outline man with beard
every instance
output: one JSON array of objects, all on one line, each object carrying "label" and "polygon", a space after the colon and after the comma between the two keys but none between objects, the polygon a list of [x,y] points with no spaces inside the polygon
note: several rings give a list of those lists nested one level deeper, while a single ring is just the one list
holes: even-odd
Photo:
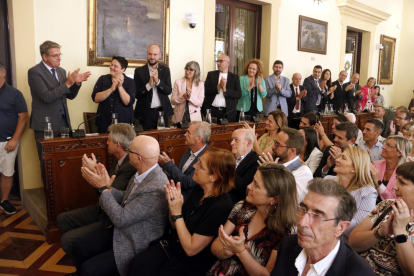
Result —
[{"label": "man with beard", "polygon": [[368,263],[352,250],[350,246],[340,240],[340,237],[349,226],[352,219],[357,210],[355,200],[347,191],[344,187],[332,180],[314,179],[308,186],[309,192],[304,200],[296,207],[296,211],[299,221],[298,223],[297,234],[289,236],[282,241],[278,248],[278,256],[274,267],[270,275],[272,276],[281,275],[287,276],[308,275],[343,276],[349,275],[358,276],[372,276],[376,275]]},{"label": "man with beard", "polygon": [[354,73],[351,78],[350,82],[348,82],[343,85],[344,89],[346,92],[345,98],[348,104],[348,109],[351,110],[355,110],[357,109],[358,99],[358,95],[363,95],[361,94],[356,95],[359,90],[360,92],[361,88],[362,87],[358,84],[359,80],[360,77],[358,73]]},{"label": "man with beard", "polygon": [[287,101],[285,99],[291,97],[292,93],[289,86],[289,79],[285,77],[281,76],[283,69],[283,62],[279,60],[276,60],[273,65],[274,74],[271,75],[265,78],[266,89],[267,91],[266,100],[264,106],[264,112],[267,117],[269,113],[278,109],[284,112],[287,117],[289,115]]},{"label": "man with beard", "polygon": [[333,107],[335,111],[339,111],[339,110],[345,101],[346,97],[345,96],[346,94],[344,82],[348,75],[347,71],[343,70],[339,73],[338,80],[337,80],[332,83],[332,84],[335,88],[336,85],[336,88],[334,92],[334,96],[335,97],[330,100],[333,105]]},{"label": "man with beard", "polygon": [[193,165],[198,162],[199,157],[201,157],[202,153],[209,147],[207,144],[211,135],[211,131],[210,124],[203,122],[192,122],[184,135],[186,139],[185,144],[189,146],[183,155],[180,162],[177,167],[165,152],[159,155],[158,163],[163,169],[176,183],[180,182],[182,193],[185,199],[191,192],[191,190],[198,184],[193,180],[194,170]]},{"label": "man with beard", "polygon": [[312,76],[307,77],[304,81],[303,85],[308,93],[302,100],[304,103],[304,113],[311,112],[315,113],[319,112],[322,101],[323,98],[327,98],[327,93],[325,90],[326,81],[321,81],[320,79],[322,72],[322,68],[320,65],[316,65],[313,70]]},{"label": "man with beard", "polygon": [[169,97],[172,91],[171,84],[171,77],[169,68],[158,63],[162,55],[160,47],[154,44],[148,47],[147,58],[148,63],[141,67],[135,69],[134,78],[137,91],[136,95],[137,101],[135,112],[135,118],[139,119],[145,130],[156,129],[160,110],[163,111],[164,120],[167,125],[168,123],[168,118],[173,115],[173,111]]}]

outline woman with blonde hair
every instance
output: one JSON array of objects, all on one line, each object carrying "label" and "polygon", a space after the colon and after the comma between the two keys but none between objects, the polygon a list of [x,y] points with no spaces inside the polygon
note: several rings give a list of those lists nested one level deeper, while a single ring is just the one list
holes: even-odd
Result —
[{"label": "woman with blonde hair", "polygon": [[348,145],[339,157],[336,158],[336,164],[334,170],[337,174],[337,176],[327,176],[323,179],[334,179],[347,189],[350,194],[356,199],[357,211],[354,216],[349,227],[344,231],[344,238],[347,240],[351,232],[369,213],[376,206],[377,193],[370,172],[370,157],[368,153],[360,147]]},{"label": "woman with blonde hair", "polygon": [[276,260],[277,248],[281,240],[292,232],[293,228],[297,225],[297,218],[295,208],[297,200],[296,182],[291,172],[283,165],[272,163],[266,163],[259,166],[252,183],[248,186],[246,199],[237,203],[231,212],[225,225],[220,227],[217,237],[211,247],[212,253],[219,259],[206,275],[211,276],[225,275],[229,276],[250,275],[270,275]]},{"label": "woman with blonde hair", "polygon": [[373,95],[375,94],[375,90],[374,88],[376,83],[376,79],[374,77],[370,77],[367,81],[367,83],[365,86],[361,87],[361,89],[357,94],[356,92],[356,96],[358,96],[358,105],[361,109],[362,110],[364,109],[366,104],[367,104],[368,100],[371,100]]},{"label": "woman with blonde hair", "polygon": [[411,162],[414,161],[414,126],[411,126],[408,132],[408,137],[407,137],[409,141],[410,141],[412,145],[412,149],[411,153],[407,157],[407,162]]}]

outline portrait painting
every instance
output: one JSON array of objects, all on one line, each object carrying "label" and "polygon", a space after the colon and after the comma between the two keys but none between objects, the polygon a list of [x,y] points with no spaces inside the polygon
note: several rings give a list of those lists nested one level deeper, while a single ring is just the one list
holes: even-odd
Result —
[{"label": "portrait painting", "polygon": [[162,53],[161,63],[168,65],[169,15],[169,0],[88,0],[88,66],[108,66],[112,60],[112,56],[124,56],[128,61],[130,67],[137,67],[147,63],[147,48],[154,43],[160,46]]},{"label": "portrait painting", "polygon": [[393,72],[395,52],[396,38],[389,37],[381,34],[381,39],[380,43],[381,43],[383,47],[379,54],[378,84],[393,84]]},{"label": "portrait painting", "polygon": [[328,22],[322,21],[315,19],[303,16],[299,16],[298,46],[298,50],[308,52],[322,54],[326,55],[327,49]]}]

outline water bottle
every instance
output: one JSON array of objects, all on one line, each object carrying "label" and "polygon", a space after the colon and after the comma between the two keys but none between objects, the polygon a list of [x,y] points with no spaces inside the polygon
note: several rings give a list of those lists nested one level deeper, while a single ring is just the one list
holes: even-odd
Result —
[{"label": "water bottle", "polygon": [[51,121],[51,117],[45,117],[45,121],[44,134],[44,139],[50,139],[54,138],[52,126]]},{"label": "water bottle", "polygon": [[165,123],[163,115],[163,112],[161,111],[159,111],[159,116],[157,124],[157,129],[160,130],[165,129]]},{"label": "water bottle", "polygon": [[329,108],[327,103],[325,106],[324,115],[329,115]]},{"label": "water bottle", "polygon": [[244,110],[245,109],[241,108],[239,117],[239,121],[240,123],[244,123],[245,121],[245,115]]},{"label": "water bottle", "polygon": [[113,125],[118,123],[117,114],[118,113],[112,113],[112,123],[111,124]]},{"label": "water bottle", "polygon": [[212,109],[206,109],[206,116],[205,121],[210,124],[212,123],[211,110]]}]

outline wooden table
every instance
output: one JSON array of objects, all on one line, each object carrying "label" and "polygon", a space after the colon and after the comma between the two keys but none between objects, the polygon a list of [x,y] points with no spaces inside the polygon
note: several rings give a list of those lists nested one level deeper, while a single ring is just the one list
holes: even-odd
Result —
[{"label": "wooden table", "polygon": [[[98,202],[98,196],[94,188],[83,179],[80,169],[81,167],[83,153],[89,156],[94,153],[98,161],[106,165],[107,169],[109,170],[114,159],[111,155],[107,153],[107,147],[106,143],[108,134],[99,134],[101,135],[82,138],[81,139],[69,138],[39,139],[43,146],[43,153],[45,165],[44,168],[45,183],[44,188],[46,196],[47,216],[48,222],[45,234],[48,242],[53,243],[58,242],[61,234],[56,224],[56,217],[63,212],[95,204]],[[178,163],[188,146],[185,143],[185,130],[179,129],[166,129],[141,132],[140,135],[148,135],[154,137],[159,142],[161,151],[164,151]],[[237,129],[243,127],[243,124],[237,123],[232,123],[225,126],[219,125],[213,125],[209,146],[230,149],[230,141],[232,132]],[[265,122],[255,123],[257,134],[262,135],[265,131]],[[249,124],[253,127],[253,122]]]}]

